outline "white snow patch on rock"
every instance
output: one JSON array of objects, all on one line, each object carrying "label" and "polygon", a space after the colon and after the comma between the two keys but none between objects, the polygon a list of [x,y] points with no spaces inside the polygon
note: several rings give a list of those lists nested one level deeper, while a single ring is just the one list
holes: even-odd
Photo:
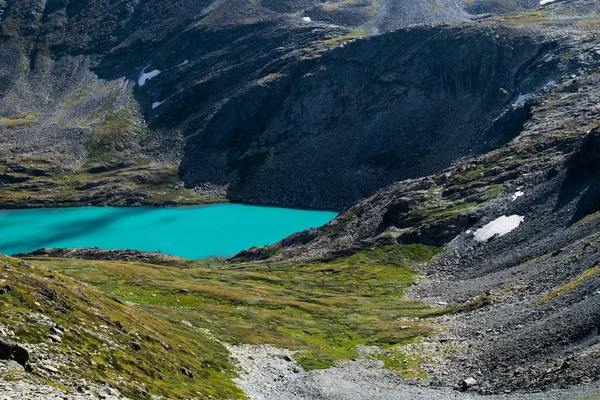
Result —
[{"label": "white snow patch on rock", "polygon": [[476,241],[483,243],[496,236],[500,237],[509,233],[518,227],[524,220],[524,216],[514,215],[509,216],[502,216],[484,226],[475,232],[474,237]]},{"label": "white snow patch on rock", "polygon": [[152,105],[152,109],[154,109],[162,105],[166,100],[159,102],[154,102]]},{"label": "white snow patch on rock", "polygon": [[149,72],[145,72],[146,68],[144,68],[141,73],[138,79],[138,85],[140,86],[144,86],[148,80],[150,80],[155,77],[159,75],[161,72],[160,70],[153,70]]},{"label": "white snow patch on rock", "polygon": [[311,22],[311,18],[309,17],[303,17],[302,20],[304,22]]},{"label": "white snow patch on rock", "polygon": [[518,199],[520,197],[524,196],[525,193],[521,191],[518,191],[514,193],[512,197],[512,201],[514,201]]},{"label": "white snow patch on rock", "polygon": [[541,0],[539,4],[542,5],[548,4],[553,2],[557,0]]},{"label": "white snow patch on rock", "polygon": [[530,93],[526,94],[521,94],[517,99],[514,104],[515,106],[520,104],[527,100],[527,99],[531,98],[532,94]]},{"label": "white snow patch on rock", "polygon": [[177,66],[180,67],[187,65],[189,62],[189,60],[186,60],[184,61]]}]

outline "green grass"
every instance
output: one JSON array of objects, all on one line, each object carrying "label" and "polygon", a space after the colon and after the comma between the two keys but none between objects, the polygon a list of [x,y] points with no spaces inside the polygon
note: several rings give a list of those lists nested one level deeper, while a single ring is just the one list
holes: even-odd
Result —
[{"label": "green grass", "polygon": [[[232,382],[235,372],[228,359],[228,351],[220,344],[201,331],[188,327],[179,320],[167,318],[124,303],[112,296],[53,271],[38,266],[34,269],[20,265],[18,260],[0,256],[3,271],[2,279],[14,288],[8,294],[0,295],[0,322],[15,332],[13,340],[35,344],[45,343],[55,358],[62,361],[61,372],[45,381],[53,386],[67,389],[72,377],[84,378],[89,382],[112,385],[131,398],[145,398],[143,392],[148,389],[150,393],[175,399],[213,396],[217,398],[244,398],[243,393]],[[53,344],[47,338],[51,327],[39,322],[38,314],[43,314],[56,324],[62,325],[66,330],[61,344]],[[187,366],[197,376],[192,380],[181,373],[181,366]],[[140,344],[139,351],[130,345],[132,339]],[[62,376],[70,377],[63,381]]]},{"label": "green grass", "polygon": [[568,229],[573,229],[585,223],[596,219],[599,217],[600,217],[600,211],[598,212],[597,212],[587,215],[583,218],[571,225]]},{"label": "green grass", "polygon": [[[404,289],[414,283],[416,275],[411,269],[414,264],[430,260],[441,249],[417,245],[396,245],[362,252],[349,257],[324,262],[279,262],[247,263],[228,265],[221,260],[203,261],[174,261],[160,265],[99,261],[40,259],[35,261],[74,278],[91,284],[121,300],[137,304],[149,313],[173,321],[187,321],[196,327],[210,331],[216,338],[230,343],[269,344],[288,349],[297,350],[296,359],[306,370],[330,367],[339,361],[357,357],[356,345],[377,345],[387,350],[408,343],[433,331],[426,321],[406,322],[398,321],[402,317],[428,318],[446,312],[422,303],[403,301]],[[180,293],[183,288],[190,293]]]},{"label": "green grass", "polygon": [[506,24],[513,25],[535,25],[553,22],[554,21],[549,11],[545,10],[535,10],[537,11],[532,11],[513,14],[507,16],[497,17],[495,18]]},{"label": "green grass", "polygon": [[366,37],[370,34],[366,27],[358,27],[347,34],[329,39],[323,41],[323,44],[328,45],[337,45],[342,43],[342,42],[354,39],[358,39]]},{"label": "green grass", "polygon": [[426,378],[426,375],[420,367],[424,360],[423,357],[412,355],[406,355],[399,351],[390,351],[384,354],[379,354],[374,357],[377,359],[384,362],[384,367],[402,377],[407,378],[419,378],[421,379]]},{"label": "green grass", "polygon": [[17,118],[13,119],[9,118],[0,118],[0,127],[13,128],[19,128],[27,126],[34,124],[37,120],[30,118]]},{"label": "green grass", "polygon": [[543,304],[553,299],[557,298],[562,297],[570,293],[577,288],[600,273],[600,264],[585,271],[579,275],[568,282],[562,285],[548,293],[543,296],[538,302],[538,304]]},{"label": "green grass", "polygon": [[424,209],[424,213],[432,217],[438,218],[442,218],[448,216],[459,214],[463,211],[473,208],[477,208],[483,206],[477,203],[471,202],[464,202],[454,205],[448,205],[443,202],[436,203],[436,207],[431,207]]},{"label": "green grass", "polygon": [[[89,204],[120,206],[127,205],[127,200],[139,193],[145,193],[145,197],[140,199],[139,204],[149,206],[168,204],[179,205],[207,204],[225,202],[224,198],[199,195],[192,190],[179,186],[180,179],[178,167],[171,165],[160,165],[151,163],[149,159],[139,157],[132,166],[102,173],[89,173],[89,167],[94,163],[89,163],[76,171],[62,171],[53,169],[44,159],[28,160],[24,159],[0,161],[0,171],[5,170],[12,162],[34,169],[41,169],[49,171],[43,176],[38,176],[16,173],[10,173],[15,176],[30,178],[27,182],[0,187],[0,207],[21,207],[25,204],[32,206],[80,206]],[[80,197],[85,199],[83,203],[79,202]]]},{"label": "green grass", "polygon": [[121,151],[131,146],[134,133],[140,133],[137,128],[136,120],[125,107],[120,110],[108,113],[104,117],[99,124],[94,126],[92,135],[87,144],[88,158],[92,162],[117,161],[121,159]]}]

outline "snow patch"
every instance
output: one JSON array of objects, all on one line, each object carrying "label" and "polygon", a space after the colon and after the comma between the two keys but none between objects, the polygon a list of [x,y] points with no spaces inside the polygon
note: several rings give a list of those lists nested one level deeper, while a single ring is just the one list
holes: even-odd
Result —
[{"label": "snow patch", "polygon": [[524,102],[533,96],[531,95],[533,94],[529,93],[527,94],[522,95],[524,94],[519,95],[517,99],[514,104],[515,106],[520,104]]},{"label": "snow patch", "polygon": [[155,109],[160,106],[167,101],[165,99],[164,101],[158,102],[154,102],[152,105],[152,109]]},{"label": "snow patch", "polygon": [[149,72],[145,72],[147,68],[144,68],[141,73],[138,79],[138,84],[139,86],[143,86],[147,83],[146,82],[159,75],[162,72],[159,70],[153,70]]},{"label": "snow patch", "polygon": [[553,2],[557,0],[541,0],[539,4],[542,5],[548,4]]},{"label": "snow patch", "polygon": [[513,194],[512,199],[512,201],[514,201],[518,199],[520,197],[524,196],[525,193],[521,191],[517,191],[517,192]]},{"label": "snow patch", "polygon": [[177,66],[180,67],[187,65],[189,62],[189,60],[186,60],[184,61]]},{"label": "snow patch", "polygon": [[311,18],[309,17],[303,17],[302,20],[304,22],[311,22]]},{"label": "snow patch", "polygon": [[524,216],[512,215],[508,217],[504,215],[489,223],[475,232],[474,237],[477,242],[484,243],[496,236],[500,237],[509,233],[518,227],[524,220]]},{"label": "snow patch", "polygon": [[555,84],[557,82],[554,80],[550,80],[543,86],[546,88],[551,86]]}]

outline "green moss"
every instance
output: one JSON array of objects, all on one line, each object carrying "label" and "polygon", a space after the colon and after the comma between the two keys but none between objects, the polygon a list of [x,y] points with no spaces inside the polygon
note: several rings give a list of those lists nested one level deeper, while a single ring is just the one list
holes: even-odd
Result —
[{"label": "green moss", "polygon": [[410,268],[416,264],[430,260],[441,249],[419,245],[396,245],[361,252],[352,256],[328,261],[298,262],[259,262],[226,265],[223,261],[174,261],[166,265],[97,261],[36,259],[35,261],[80,280],[90,283],[120,299],[138,304],[149,312],[173,321],[188,321],[195,327],[208,330],[218,339],[231,343],[268,344],[299,351],[294,358],[306,369],[326,368],[341,360],[357,357],[356,345],[377,345],[385,348],[409,343],[416,338],[430,334],[433,329],[425,322],[401,322],[400,317],[417,317],[425,319],[446,312],[419,302],[403,301],[404,289],[412,284],[417,276]]},{"label": "green moss", "polygon": [[424,360],[423,357],[411,355],[407,355],[397,350],[393,350],[385,353],[376,355],[375,358],[383,362],[385,368],[404,378],[418,378],[423,379],[427,377],[426,374],[420,367]]}]

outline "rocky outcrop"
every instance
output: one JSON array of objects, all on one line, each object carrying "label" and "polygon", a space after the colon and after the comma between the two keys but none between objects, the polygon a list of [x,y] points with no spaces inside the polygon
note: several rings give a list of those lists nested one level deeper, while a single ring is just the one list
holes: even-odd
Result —
[{"label": "rocky outcrop", "polygon": [[152,262],[157,263],[169,261],[181,260],[181,258],[154,252],[146,252],[135,250],[104,250],[96,248],[66,249],[55,248],[51,249],[43,248],[30,253],[15,255],[21,257],[67,258],[97,260],[125,261],[130,262]]},{"label": "rocky outcrop", "polygon": [[28,368],[29,354],[27,350],[15,342],[11,340],[4,338],[0,337],[0,360],[13,360],[22,366]]},{"label": "rocky outcrop", "polygon": [[[512,109],[512,103],[519,95],[519,74],[532,62],[546,53],[552,45],[539,38],[524,36],[520,30],[501,29],[491,26],[461,26],[463,27],[417,28],[354,42],[325,54],[316,61],[305,62],[301,75],[291,72],[238,97],[232,106],[221,110],[202,134],[189,140],[182,166],[186,182],[210,181],[214,170],[230,172],[222,178],[232,181],[227,192],[232,199],[249,202],[296,205],[340,209],[395,181],[426,175],[443,169],[459,158],[492,150],[517,136],[528,115]],[[249,133],[242,134],[240,126]]]}]

